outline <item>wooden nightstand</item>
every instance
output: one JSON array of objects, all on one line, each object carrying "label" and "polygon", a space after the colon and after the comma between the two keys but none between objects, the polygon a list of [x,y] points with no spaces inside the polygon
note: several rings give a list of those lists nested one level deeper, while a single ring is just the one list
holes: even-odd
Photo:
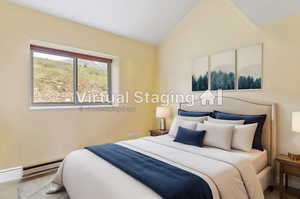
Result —
[{"label": "wooden nightstand", "polygon": [[[289,159],[288,156],[284,155],[280,155],[275,159],[279,162],[280,180],[279,188],[280,194],[280,199],[284,199],[288,196],[293,196],[299,199],[300,199],[300,190],[293,188],[289,187],[288,184],[288,177],[291,176],[295,176],[300,177],[300,161],[294,161]],[[284,184],[284,180],[285,182],[285,187]],[[285,176],[285,181],[284,179]]]},{"label": "wooden nightstand", "polygon": [[168,134],[169,130],[163,130],[157,129],[155,130],[150,130],[150,135],[153,136],[159,136],[163,135]]}]

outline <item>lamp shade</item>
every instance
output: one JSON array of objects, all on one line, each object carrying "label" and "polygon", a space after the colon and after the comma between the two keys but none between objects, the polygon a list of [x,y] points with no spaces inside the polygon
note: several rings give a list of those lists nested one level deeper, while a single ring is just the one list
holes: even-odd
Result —
[{"label": "lamp shade", "polygon": [[164,118],[169,117],[170,113],[170,109],[167,107],[157,107],[156,110],[156,117],[159,118]]},{"label": "lamp shade", "polygon": [[300,112],[293,112],[292,115],[292,131],[299,133],[300,133]]}]

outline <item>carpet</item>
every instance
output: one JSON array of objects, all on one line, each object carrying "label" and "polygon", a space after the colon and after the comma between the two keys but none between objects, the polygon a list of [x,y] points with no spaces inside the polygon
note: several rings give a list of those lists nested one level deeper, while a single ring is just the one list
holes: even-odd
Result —
[{"label": "carpet", "polygon": [[18,199],[70,199],[67,194],[66,191],[62,191],[58,193],[54,194],[46,194],[46,193],[52,185],[51,182],[53,176],[47,176],[35,179],[26,181],[20,183],[17,189],[18,197]]}]

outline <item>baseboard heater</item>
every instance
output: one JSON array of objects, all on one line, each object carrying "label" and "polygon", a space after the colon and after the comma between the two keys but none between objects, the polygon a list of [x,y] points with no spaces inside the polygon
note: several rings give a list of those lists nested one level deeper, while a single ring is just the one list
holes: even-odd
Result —
[{"label": "baseboard heater", "polygon": [[36,176],[48,173],[57,171],[60,165],[63,160],[64,159],[61,159],[57,160],[49,162],[39,164],[25,167],[23,167],[23,178],[27,178]]}]

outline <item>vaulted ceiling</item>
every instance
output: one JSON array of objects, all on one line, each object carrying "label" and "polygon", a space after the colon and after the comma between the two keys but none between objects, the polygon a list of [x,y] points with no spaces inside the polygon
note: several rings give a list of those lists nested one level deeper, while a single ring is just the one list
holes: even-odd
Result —
[{"label": "vaulted ceiling", "polygon": [[250,18],[250,20],[254,23],[258,25],[261,25],[270,24],[281,19],[285,18],[289,16],[295,15],[300,13],[300,0],[232,0],[238,8],[240,8],[243,13]]},{"label": "vaulted ceiling", "polygon": [[[22,6],[27,7],[55,16],[103,30],[132,39],[151,44],[158,44],[192,8],[196,7],[201,0],[6,0]],[[252,22],[258,25],[268,24],[286,17],[292,15],[300,13],[300,0],[231,0],[245,15],[249,17]]]},{"label": "vaulted ceiling", "polygon": [[19,5],[37,10],[47,14],[63,18],[106,31],[132,39],[152,44],[158,44],[160,40],[166,36],[166,35],[192,8],[196,6],[199,0],[7,0]]}]

